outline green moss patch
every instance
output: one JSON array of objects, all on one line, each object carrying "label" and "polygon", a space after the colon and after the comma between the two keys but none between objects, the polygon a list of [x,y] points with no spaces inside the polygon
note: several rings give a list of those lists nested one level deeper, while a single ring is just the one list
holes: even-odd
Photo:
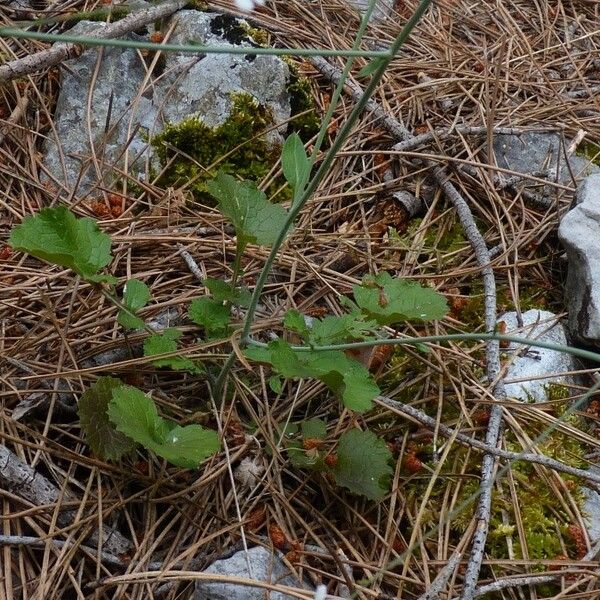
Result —
[{"label": "green moss patch", "polygon": [[[235,176],[254,181],[262,181],[280,156],[280,147],[267,141],[263,133],[273,125],[273,118],[269,109],[262,106],[248,93],[234,95],[231,113],[225,122],[216,127],[207,126],[199,117],[190,117],[179,123],[167,125],[162,133],[152,139],[151,144],[155,150],[163,171],[157,183],[163,187],[179,187],[188,184],[196,200],[207,205],[214,205],[214,201],[207,191],[206,183],[220,170]],[[273,195],[284,183],[282,179],[276,179],[266,190],[267,195]],[[290,192],[286,187],[276,198],[282,200],[289,198]]]}]

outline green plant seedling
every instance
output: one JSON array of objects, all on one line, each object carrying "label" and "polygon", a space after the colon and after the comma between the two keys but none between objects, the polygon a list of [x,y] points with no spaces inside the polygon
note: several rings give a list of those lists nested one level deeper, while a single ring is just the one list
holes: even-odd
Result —
[{"label": "green plant seedling", "polygon": [[357,312],[338,316],[327,316],[322,319],[312,318],[310,328],[302,314],[295,310],[289,310],[284,317],[284,327],[296,332],[311,346],[320,346],[340,344],[350,341],[362,341],[376,338],[379,330],[378,324],[373,320],[369,320],[363,315]]},{"label": "green plant seedling", "polygon": [[373,432],[353,429],[341,434],[337,451],[337,462],[333,470],[335,478],[337,484],[347,488],[354,493],[363,495],[372,500],[381,499],[387,492],[389,488],[389,478],[393,471],[389,464],[392,456],[384,440],[377,437]]},{"label": "green plant seedling", "polygon": [[287,378],[313,378],[322,381],[339,397],[347,408],[359,412],[364,412],[372,407],[372,400],[381,392],[372,378],[368,370],[359,362],[347,357],[342,351],[301,351],[295,350],[286,342],[282,340],[277,340],[270,343],[265,347],[250,347],[245,351],[245,355],[252,360],[272,365],[276,372],[280,375]]},{"label": "green plant seedling", "polygon": [[229,303],[223,304],[223,302],[206,296],[193,300],[190,306],[188,313],[190,319],[205,330],[207,337],[211,338],[226,337],[229,331],[229,326],[231,318]]},{"label": "green plant seedling", "polygon": [[69,268],[88,281],[115,283],[116,279],[110,276],[99,275],[98,271],[110,263],[112,258],[110,250],[111,240],[107,234],[101,232],[96,222],[90,218],[76,218],[74,214],[65,207],[61,206],[53,208],[44,208],[36,215],[25,218],[22,223],[13,229],[8,242],[13,249],[26,252],[38,258],[57,265]]},{"label": "green plant seedling", "polygon": [[353,286],[355,302],[365,315],[374,320],[381,325],[391,325],[399,322],[416,320],[427,321],[443,318],[447,314],[448,308],[444,296],[430,288],[422,286],[417,283],[393,277],[388,273],[383,272],[374,277],[368,276],[364,278],[362,284]]},{"label": "green plant seedling", "polygon": [[209,193],[217,200],[221,213],[228,218],[235,228],[239,252],[243,252],[248,243],[266,246],[272,245],[277,239],[279,233],[286,221],[287,213],[285,209],[279,205],[270,203],[263,192],[258,189],[254,183],[247,181],[240,181],[229,175],[220,172],[208,185]]},{"label": "green plant seedling", "polygon": [[206,278],[203,282],[205,287],[209,290],[213,298],[220,303],[227,302],[233,305],[248,308],[251,298],[251,293],[248,288],[242,287],[236,287],[222,280],[211,278]]},{"label": "green plant seedling", "polygon": [[[179,330],[173,329],[166,329],[162,333],[152,335],[145,340],[143,347],[145,357],[149,357],[174,352],[178,350],[177,341],[182,334]],[[183,370],[188,371],[194,374],[200,374],[204,372],[202,365],[182,356],[163,357],[152,361],[152,364],[157,367],[166,367],[175,370]]]},{"label": "green plant seedling", "polygon": [[372,59],[361,69],[357,75],[359,79],[368,77],[377,71],[382,65],[385,60],[384,58],[377,57]]},{"label": "green plant seedling", "polygon": [[129,312],[121,309],[118,314],[117,321],[119,324],[127,329],[138,329],[144,327],[144,320],[134,315],[137,311],[145,306],[149,301],[151,297],[148,286],[143,282],[135,279],[131,279],[126,282],[123,293],[123,305]]},{"label": "green plant seedling", "polygon": [[301,197],[310,175],[311,167],[310,162],[307,156],[300,136],[296,133],[292,133],[286,140],[284,144],[281,159],[284,176],[292,189],[294,202]]},{"label": "green plant seedling", "polygon": [[207,458],[218,451],[220,447],[217,433],[195,424],[182,427],[159,416],[155,403],[139,389],[129,386],[122,386],[113,390],[112,397],[108,407],[108,416],[118,431],[165,459],[173,465],[185,468],[196,468]]}]

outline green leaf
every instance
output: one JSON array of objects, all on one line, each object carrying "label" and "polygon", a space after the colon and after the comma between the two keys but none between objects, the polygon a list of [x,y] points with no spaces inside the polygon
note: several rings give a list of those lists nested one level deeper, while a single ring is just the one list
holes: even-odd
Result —
[{"label": "green leaf", "polygon": [[286,328],[299,334],[304,339],[308,339],[310,333],[310,329],[307,324],[304,316],[298,311],[293,309],[286,312],[283,323]]},{"label": "green leaf", "polygon": [[301,424],[302,435],[303,439],[317,439],[321,440],[326,438],[327,428],[326,422],[320,419],[316,418],[304,420]]},{"label": "green leaf", "polygon": [[135,446],[133,440],[117,430],[110,421],[107,413],[108,405],[112,398],[113,390],[123,385],[119,379],[108,377],[101,377],[84,392],[78,401],[78,410],[81,426],[90,447],[94,453],[106,460],[116,461],[134,450]]},{"label": "green leaf", "polygon": [[284,176],[294,192],[294,202],[298,199],[305,187],[309,177],[311,168],[310,163],[305,151],[304,146],[298,134],[294,132],[285,140],[281,157]]},{"label": "green leaf", "polygon": [[45,261],[69,268],[89,281],[114,281],[113,277],[96,274],[99,270],[109,264],[112,258],[110,251],[111,239],[108,235],[101,232],[96,222],[89,218],[77,218],[65,207],[44,208],[36,215],[25,218],[21,224],[13,229],[8,242],[13,249],[26,252]]},{"label": "green leaf", "polygon": [[283,383],[281,377],[277,375],[273,375],[273,376],[269,378],[268,383],[270,389],[276,394],[281,394],[283,390]]},{"label": "green leaf", "polygon": [[205,459],[219,450],[219,440],[215,431],[207,430],[196,424],[182,427],[166,420],[159,416],[154,402],[139,389],[129,386],[122,386],[113,390],[112,399],[109,404],[108,414],[111,421],[119,431],[175,465],[185,468],[197,468]]},{"label": "green leaf", "polygon": [[296,351],[286,342],[280,339],[270,343],[267,348],[257,347],[248,348],[244,353],[248,358],[255,361],[271,364],[278,374],[288,378],[313,378],[322,381],[339,397],[347,408],[355,411],[362,412],[372,407],[372,400],[381,392],[365,367],[356,361],[349,358],[341,351]]},{"label": "green leaf", "polygon": [[[181,337],[182,333],[178,330],[174,329],[167,329],[161,334],[156,334],[149,337],[144,341],[143,348],[145,357],[149,357],[177,351],[177,340]],[[152,364],[157,367],[167,367],[176,370],[186,370],[194,374],[200,374],[204,372],[203,366],[185,357],[179,356],[173,357],[166,357],[152,361]]]},{"label": "green leaf", "polygon": [[191,320],[205,329],[206,333],[211,337],[223,337],[228,334],[230,319],[230,309],[228,305],[225,305],[220,301],[204,296],[193,300],[188,311],[188,314]]},{"label": "green leaf", "polygon": [[315,319],[309,335],[309,340],[311,344],[317,346],[339,344],[351,341],[360,341],[373,338],[378,331],[378,325],[374,320],[366,321],[364,315],[356,313],[337,316],[330,316],[326,317],[321,320]]},{"label": "green leaf", "polygon": [[210,278],[206,278],[203,282],[215,300],[219,302],[228,302],[232,304],[246,309],[250,303],[252,295],[248,288],[235,288],[228,283],[222,280]]},{"label": "green leaf", "polygon": [[361,69],[357,75],[357,78],[364,78],[372,74],[387,60],[383,57],[375,57],[370,61]]},{"label": "green leaf", "polygon": [[389,464],[392,456],[384,440],[378,438],[374,433],[357,429],[353,429],[344,433],[340,438],[337,453],[337,464],[333,470],[336,481],[339,485],[345,487],[355,494],[363,495],[372,500],[377,500],[385,496],[389,488],[389,478],[393,471]]},{"label": "green leaf", "polygon": [[254,183],[247,181],[239,181],[229,175],[219,172],[214,179],[207,184],[209,193],[217,200],[221,213],[230,220],[234,227],[240,244],[243,249],[248,243],[269,246],[275,242],[287,219],[287,212],[283,207],[269,202],[264,193],[258,189]]},{"label": "green leaf", "polygon": [[[151,296],[148,286],[143,282],[135,279],[131,279],[126,282],[123,293],[123,304],[130,312],[135,313],[149,302]],[[132,329],[140,328],[144,326],[144,321],[140,318],[129,314],[123,310],[120,310],[117,318],[118,323],[124,327]]]},{"label": "green leaf", "polygon": [[375,320],[381,325],[388,325],[409,320],[418,320],[425,321],[443,318],[447,313],[447,304],[443,295],[428,287],[421,286],[417,283],[391,277],[389,273],[384,272],[374,277],[365,277],[362,284],[353,287],[355,301],[362,311],[370,318]]}]

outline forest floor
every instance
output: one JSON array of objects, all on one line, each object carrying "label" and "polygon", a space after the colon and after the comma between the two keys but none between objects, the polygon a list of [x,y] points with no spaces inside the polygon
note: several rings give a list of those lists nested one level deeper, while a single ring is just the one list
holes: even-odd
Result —
[{"label": "forest floor", "polygon": [[[428,354],[406,348],[362,356],[385,396],[418,409],[436,421],[430,429],[383,403],[361,416],[344,409],[319,381],[287,381],[277,393],[269,387],[269,369],[236,362],[224,397],[213,405],[205,377],[159,369],[135,353],[105,365],[81,366],[90,357],[139,345],[146,333],[124,334],[116,323],[117,310],[92,286],[66,271],[9,249],[10,229],[58,198],[39,178],[45,136],[51,129],[59,82],[57,67],[6,83],[0,92],[0,444],[55,485],[60,494],[51,504],[35,504],[0,479],[0,598],[190,598],[195,573],[234,547],[275,544],[304,578],[326,584],[331,595],[361,598],[460,598],[470,561],[482,460],[481,450],[442,436],[441,424],[483,441],[495,396],[485,378],[485,342],[455,341],[430,345]],[[434,335],[485,332],[485,307],[481,267],[453,206],[432,177],[431,161],[440,166],[467,204],[493,258],[491,264],[497,292],[497,314],[539,308],[564,316],[565,263],[556,226],[572,203],[577,180],[542,185],[543,173],[500,186],[492,149],[496,127],[558,132],[567,152],[574,138],[589,155],[600,142],[600,3],[583,1],[441,0],[433,4],[390,67],[373,97],[383,111],[415,135],[432,133],[423,143],[401,151],[391,149],[399,140],[366,110],[279,254],[252,328],[255,338],[281,332],[284,312],[293,308],[314,317],[345,312],[340,301],[365,274],[386,271],[433,287],[447,297],[451,313],[439,322],[398,327],[393,334]],[[476,588],[467,597],[506,598],[598,598],[598,564],[584,526],[582,479],[527,462],[500,461],[487,520],[490,528]],[[125,194],[98,223],[113,239],[112,273],[122,282],[133,276],[149,284],[153,300],[143,315],[150,319],[170,308],[184,316],[191,300],[206,292],[182,256],[182,247],[194,257],[204,277],[228,277],[236,243],[220,212],[188,202],[186,186],[171,190],[147,184],[142,194]],[[142,448],[135,459],[110,463],[91,453],[72,403],[101,375],[112,375],[152,393],[163,414],[182,423],[200,422],[221,432],[224,449],[196,470],[174,468]],[[565,419],[561,417],[592,381],[595,366],[582,364],[580,385],[561,389],[545,404],[502,401],[502,449],[540,453],[573,467],[588,468],[600,446],[596,426],[600,413],[594,402]],[[322,448],[333,449],[341,433],[355,426],[384,438],[395,457],[390,492],[377,503],[349,493],[322,474],[293,466],[281,426],[317,417],[328,423]],[[269,33],[269,46],[350,49],[360,20],[341,0],[320,3],[291,0],[266,3],[249,20]],[[369,26],[362,48],[385,47],[417,6],[415,0],[397,2],[398,16]],[[219,367],[231,346],[198,342],[196,326],[182,319],[184,355]],[[129,555],[103,556],[87,537],[102,524],[118,529],[131,544]],[[301,74],[309,78],[319,115],[329,106],[333,85],[308,59],[292,59]],[[0,63],[50,47],[46,42],[0,38]],[[269,251],[251,245],[243,257],[243,284],[252,287]],[[399,209],[391,193],[399,189],[428,200],[425,209],[413,219]],[[232,474],[245,457],[262,467],[260,479],[245,487]],[[55,1],[53,16],[99,8],[97,0]],[[344,93],[328,131],[328,145],[356,102]],[[79,216],[98,217],[95,198],[72,199],[62,194]],[[209,2],[209,10],[237,14],[231,3]],[[0,25],[12,25],[14,13],[0,5]],[[58,516],[68,508],[78,514],[65,526]],[[363,87],[356,75],[366,61],[357,59],[353,81]],[[423,596],[435,581],[441,585],[435,595]]]}]

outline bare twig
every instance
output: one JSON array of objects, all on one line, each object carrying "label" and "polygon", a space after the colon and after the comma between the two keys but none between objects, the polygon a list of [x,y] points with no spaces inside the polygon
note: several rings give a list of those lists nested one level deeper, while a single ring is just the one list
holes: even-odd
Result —
[{"label": "bare twig", "polygon": [[[54,66],[66,60],[79,56],[83,50],[82,46],[72,43],[54,44],[51,48],[6,63],[0,66],[0,85],[12,79],[37,72]],[[121,20],[105,26],[101,26],[89,33],[88,37],[98,39],[110,39],[117,38],[172,14],[181,9],[187,4],[187,0],[169,0],[157,6],[133,12]]]},{"label": "bare twig", "polygon": [[[13,453],[0,443],[0,484],[4,485],[12,493],[37,506],[53,506],[61,499],[61,493],[57,487],[34,469],[24,463]],[[132,547],[131,543],[116,530],[107,526],[102,526],[102,549],[109,554],[119,555],[128,552]],[[58,523],[64,527],[72,524],[75,516],[75,511],[70,510],[61,513],[58,518]],[[94,532],[89,539],[90,544],[98,543],[98,532]]]},{"label": "bare twig", "polygon": [[[484,238],[478,230],[468,204],[448,178],[443,168],[432,161],[425,159],[424,163],[432,169],[432,174],[450,202],[455,208],[462,228],[473,249],[477,262],[481,269],[484,287],[485,311],[485,325],[488,332],[493,332],[496,325],[496,285],[490,257]],[[491,503],[491,496],[495,459],[493,454],[487,452],[482,460],[479,502],[476,515],[477,525],[473,538],[472,552],[466,571],[462,599],[467,600],[472,597],[472,592],[476,584],[483,557],[483,552],[488,533]],[[493,393],[500,401],[506,397],[503,384],[500,380],[500,359],[499,344],[496,340],[486,343],[486,367],[488,382],[494,386]],[[374,100],[369,100],[366,108],[395,137],[407,141],[414,137],[402,124],[390,115]],[[495,403],[492,407],[486,435],[486,444],[490,447],[496,447],[500,435],[502,418],[501,406]],[[318,70],[336,83],[340,80],[341,72],[322,58],[314,56],[311,60]],[[362,96],[362,88],[349,80],[347,86],[354,100],[358,101]]]},{"label": "bare twig", "polygon": [[435,600],[443,590],[454,571],[461,561],[463,554],[462,552],[455,551],[450,558],[445,566],[440,571],[426,592],[420,596],[418,600]]},{"label": "bare twig", "polygon": [[413,407],[383,396],[378,396],[375,401],[412,419],[430,429],[448,438],[455,436],[456,441],[485,452],[490,455],[512,461],[525,461],[541,465],[556,471],[580,477],[585,480],[600,485],[600,475],[584,470],[573,467],[541,454],[527,453],[520,453],[503,450],[487,443],[470,437],[464,434],[457,433],[451,428],[439,423],[433,418]]},{"label": "bare twig", "polygon": [[[511,588],[549,583],[573,573],[575,568],[566,568],[551,574],[537,574],[520,577],[508,577],[476,588],[473,594],[473,598],[478,598],[488,594]],[[579,562],[594,561],[600,551],[600,541],[594,545],[594,546]]]}]

